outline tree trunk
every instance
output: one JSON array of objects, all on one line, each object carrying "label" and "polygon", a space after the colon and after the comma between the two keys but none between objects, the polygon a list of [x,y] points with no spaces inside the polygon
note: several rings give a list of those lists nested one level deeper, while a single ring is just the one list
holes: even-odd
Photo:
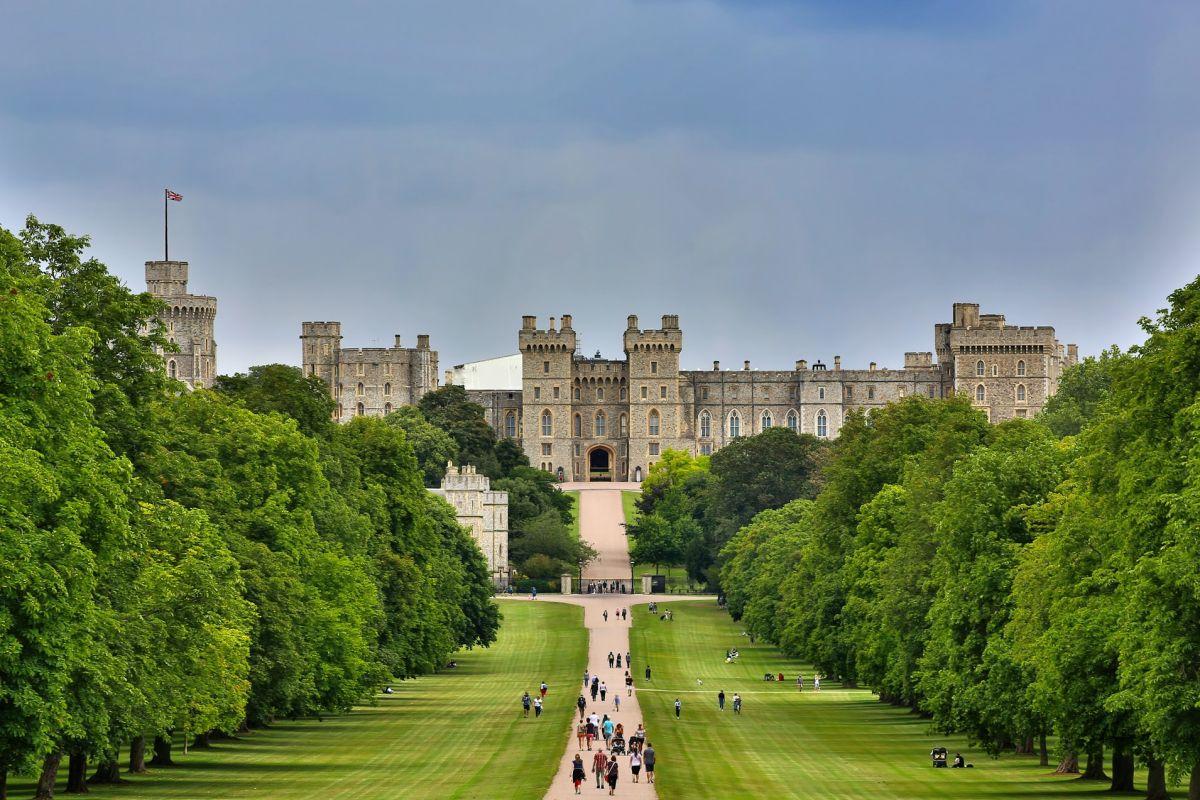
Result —
[{"label": "tree trunk", "polygon": [[196,734],[193,739],[191,745],[191,749],[206,749],[210,747],[210,740],[209,733],[205,732],[205,733]]},{"label": "tree trunk", "polygon": [[130,773],[141,774],[147,772],[145,759],[146,745],[146,741],[144,736],[138,736],[131,740],[128,770]]},{"label": "tree trunk", "polygon": [[171,756],[172,743],[170,737],[156,736],[153,744],[154,754],[150,762],[151,766],[162,766],[160,767],[174,766]]},{"label": "tree trunk", "polygon": [[1080,779],[1089,780],[1108,780],[1108,776],[1104,772],[1103,768],[1104,764],[1104,750],[1102,744],[1095,747],[1095,749],[1088,752],[1086,768]]},{"label": "tree trunk", "polygon": [[89,784],[113,784],[121,782],[119,765],[116,759],[107,759],[99,762],[95,771],[91,778],[87,779]]},{"label": "tree trunk", "polygon": [[1031,755],[1033,752],[1034,745],[1032,737],[1024,737],[1015,744],[1015,754],[1020,755]]},{"label": "tree trunk", "polygon": [[1134,759],[1128,741],[1118,739],[1114,742],[1112,760],[1112,775],[1110,791],[1134,791]]},{"label": "tree trunk", "polygon": [[1072,751],[1065,754],[1054,772],[1060,774],[1079,774],[1079,769],[1078,754]]},{"label": "tree trunk", "polygon": [[1044,767],[1048,765],[1048,757],[1047,738],[1044,732],[1039,735],[1039,765]]},{"label": "tree trunk", "polygon": [[68,777],[66,791],[73,794],[88,793],[86,782],[87,756],[81,748],[76,748],[71,751],[69,758]]},{"label": "tree trunk", "polygon": [[1193,766],[1190,779],[1188,795],[1188,800],[1200,800],[1200,761]]},{"label": "tree trunk", "polygon": [[62,754],[59,750],[45,756],[36,789],[35,800],[53,800],[57,773],[61,762]]},{"label": "tree trunk", "polygon": [[1146,800],[1165,800],[1169,798],[1166,785],[1165,763],[1151,755],[1148,759],[1148,767]]},{"label": "tree trunk", "polygon": [[0,768],[0,800],[7,800],[8,795],[7,790],[7,779],[8,773],[7,768]]}]

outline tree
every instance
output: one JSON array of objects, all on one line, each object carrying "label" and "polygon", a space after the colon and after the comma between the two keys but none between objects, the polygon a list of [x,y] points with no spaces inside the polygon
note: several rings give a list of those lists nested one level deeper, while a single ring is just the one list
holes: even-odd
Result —
[{"label": "tree", "polygon": [[[556,577],[567,572],[575,572],[596,556],[595,550],[571,534],[557,511],[550,509],[524,524],[520,530],[514,530],[510,540],[509,553],[512,563],[521,565],[521,571],[531,577]],[[531,563],[535,566],[534,572],[529,569]]]},{"label": "tree", "polygon": [[458,445],[458,457],[462,463],[474,465],[479,473],[494,478],[502,477],[500,464],[496,454],[496,435],[485,419],[483,407],[469,400],[465,389],[458,385],[447,385],[424,395],[419,402],[419,409],[428,421],[448,432]]},{"label": "tree", "polygon": [[681,543],[674,526],[667,520],[656,514],[639,516],[636,523],[629,526],[628,531],[633,540],[630,550],[631,561],[636,564],[652,564],[657,572],[661,564],[669,564],[678,563],[682,556]]},{"label": "tree", "polygon": [[458,456],[458,446],[454,439],[444,430],[428,422],[418,408],[411,406],[404,406],[386,417],[386,422],[403,430],[407,441],[412,448],[423,475],[424,485],[428,487],[438,487],[446,473],[447,464],[455,462]]},{"label": "tree", "polygon": [[218,376],[214,383],[214,390],[239,401],[248,409],[261,413],[279,413],[294,420],[300,431],[309,436],[326,439],[331,435],[333,426],[332,417],[336,404],[324,382],[316,376],[305,376],[298,367],[280,364],[252,366],[247,373]]},{"label": "tree", "polygon": [[1115,345],[1094,357],[1087,357],[1075,365],[1067,368],[1061,374],[1056,392],[1047,401],[1038,419],[1059,437],[1076,435],[1097,416],[1109,393],[1115,370],[1125,357]]}]

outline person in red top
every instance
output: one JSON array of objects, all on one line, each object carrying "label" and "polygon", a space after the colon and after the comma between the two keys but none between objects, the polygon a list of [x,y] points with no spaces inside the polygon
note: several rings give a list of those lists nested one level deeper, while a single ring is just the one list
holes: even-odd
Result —
[{"label": "person in red top", "polygon": [[608,764],[608,758],[604,750],[600,749],[595,754],[593,758],[593,773],[595,774],[596,788],[604,788],[604,781]]}]

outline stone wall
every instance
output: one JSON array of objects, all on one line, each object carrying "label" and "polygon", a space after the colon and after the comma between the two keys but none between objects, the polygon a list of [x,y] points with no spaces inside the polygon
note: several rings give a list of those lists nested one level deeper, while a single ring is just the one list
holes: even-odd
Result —
[{"label": "stone wall", "polygon": [[164,327],[168,339],[176,345],[177,352],[162,352],[167,373],[171,377],[181,380],[190,388],[209,388],[217,374],[216,343],[213,334],[217,305],[216,297],[188,294],[189,263],[185,261],[146,261],[145,268],[147,290],[166,305],[157,317]]}]

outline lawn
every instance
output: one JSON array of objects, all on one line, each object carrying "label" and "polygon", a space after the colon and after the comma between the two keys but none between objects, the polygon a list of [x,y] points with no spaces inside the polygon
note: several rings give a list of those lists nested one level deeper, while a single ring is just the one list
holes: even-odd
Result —
[{"label": "lawn", "polygon": [[571,500],[572,508],[571,506],[572,521],[569,526],[569,530],[575,539],[578,539],[580,535],[580,494],[578,490],[563,492]]},{"label": "lawn", "polygon": [[622,505],[625,521],[627,525],[635,522],[638,514],[635,503],[641,492],[637,491],[626,490],[621,492],[622,498]]},{"label": "lawn", "polygon": [[[752,646],[725,612],[709,600],[662,604],[675,611],[675,622],[666,623],[647,613],[645,605],[636,607],[630,645],[639,677],[647,661],[652,667],[653,683],[639,686],[639,699],[659,761],[657,787],[662,800],[720,798],[896,799],[1043,798],[1101,794],[1109,784],[1052,776],[1052,767],[1039,767],[1037,757],[1007,756],[995,761],[960,738],[932,735],[928,722],[906,711],[881,704],[867,690],[847,690],[826,681],[819,694],[811,691],[812,669],[763,644]],[[936,744],[963,754],[973,770],[933,770],[927,755]],[[743,693],[743,715],[734,717],[730,708],[733,692]],[[783,684],[761,681],[765,672],[784,672],[788,680]],[[742,655],[734,664],[724,664],[725,650],[735,646]],[[725,712],[718,712],[716,694],[723,688],[728,698]],[[676,722],[672,705],[677,696],[683,701],[682,718]],[[800,693],[793,682],[798,671],[805,676],[806,689]]]},{"label": "lawn", "polygon": [[[497,644],[457,654],[457,669],[395,685],[396,694],[378,696],[378,704],[323,721],[280,722],[268,729],[183,756],[177,748],[174,756],[181,766],[131,778],[130,783],[119,788],[93,787],[91,797],[148,800],[160,798],[271,798],[275,800],[368,800],[388,798],[540,798],[551,782],[563,751],[578,677],[585,667],[587,640],[579,607],[541,602],[501,601],[504,621]],[[523,690],[534,693],[543,678],[551,687],[542,719],[522,719],[519,699]],[[32,796],[32,784],[23,779],[9,783],[11,797]],[[67,761],[63,760],[59,793],[64,792]]]}]

